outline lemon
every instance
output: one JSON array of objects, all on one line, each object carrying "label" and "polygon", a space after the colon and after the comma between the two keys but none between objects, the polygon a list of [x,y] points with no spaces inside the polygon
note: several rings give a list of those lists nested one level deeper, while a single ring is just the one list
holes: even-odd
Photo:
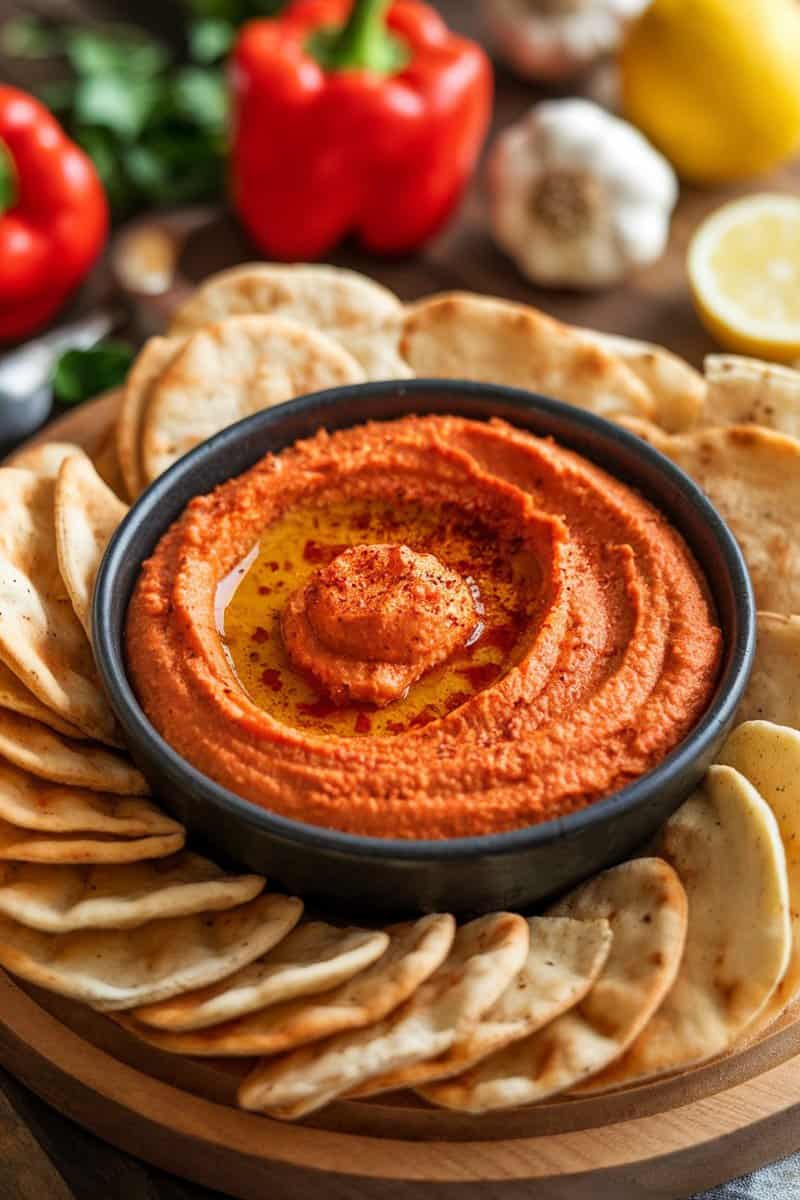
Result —
[{"label": "lemon", "polygon": [[685,179],[700,183],[732,180],[762,173],[791,155],[800,144],[800,4],[795,0],[654,0],[630,31],[620,55],[622,98],[625,115],[659,147]]},{"label": "lemon", "polygon": [[691,241],[688,254],[688,273],[698,314],[713,336],[726,348],[747,355],[790,361],[800,356],[800,199],[787,195],[762,193],[724,205],[702,223]]}]

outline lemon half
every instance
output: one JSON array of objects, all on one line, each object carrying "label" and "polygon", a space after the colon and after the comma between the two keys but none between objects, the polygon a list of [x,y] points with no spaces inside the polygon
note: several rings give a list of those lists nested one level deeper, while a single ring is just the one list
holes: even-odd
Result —
[{"label": "lemon half", "polygon": [[800,356],[800,198],[779,194],[760,194],[729,203],[701,223],[690,244],[687,263],[690,282],[698,314],[712,335],[726,348],[743,354],[789,362]]}]

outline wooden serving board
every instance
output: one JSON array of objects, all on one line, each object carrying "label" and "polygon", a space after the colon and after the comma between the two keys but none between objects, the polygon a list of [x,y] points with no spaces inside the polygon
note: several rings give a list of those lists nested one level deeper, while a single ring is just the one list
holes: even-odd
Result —
[{"label": "wooden serving board", "polygon": [[[566,1100],[476,1117],[432,1109],[406,1093],[359,1102],[340,1101],[294,1126],[235,1109],[235,1089],[248,1061],[190,1059],[169,1055],[140,1043],[108,1019],[79,1004],[18,984],[0,972],[0,1063],[56,1109],[122,1149],[174,1173],[244,1200],[295,1200],[315,1190],[326,1200],[627,1200],[685,1197],[796,1150],[800,1143],[800,1011],[789,1012],[763,1039],[718,1061],[670,1079],[598,1098]],[[95,454],[111,431],[116,401],[109,395],[66,415],[36,440],[72,440]]]}]

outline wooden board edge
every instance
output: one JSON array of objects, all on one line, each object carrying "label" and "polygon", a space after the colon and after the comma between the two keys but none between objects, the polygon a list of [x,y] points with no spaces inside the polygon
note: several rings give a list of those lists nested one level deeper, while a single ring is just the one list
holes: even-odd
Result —
[{"label": "wooden board edge", "polygon": [[8,978],[0,975],[0,1062],[48,1103],[113,1144],[160,1167],[245,1200],[290,1200],[327,1173],[333,1194],[346,1200],[397,1196],[403,1200],[425,1200],[456,1185],[463,1200],[514,1200],[540,1193],[552,1200],[616,1200],[619,1196],[678,1197],[752,1169],[797,1149],[800,1108],[800,1073],[796,1059],[788,1061],[723,1093],[661,1114],[579,1132],[485,1142],[419,1142],[332,1132],[296,1125],[287,1125],[200,1099],[150,1077],[94,1048],[43,1010]]}]

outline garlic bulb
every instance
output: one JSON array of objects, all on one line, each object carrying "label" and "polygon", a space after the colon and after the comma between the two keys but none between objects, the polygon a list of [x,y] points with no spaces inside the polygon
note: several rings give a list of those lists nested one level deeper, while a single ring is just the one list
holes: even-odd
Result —
[{"label": "garlic bulb", "polygon": [[486,18],[490,33],[500,55],[517,71],[526,78],[552,81],[567,78],[603,55],[616,50],[628,23],[643,11],[649,0],[485,0]]},{"label": "garlic bulb", "polygon": [[542,102],[497,137],[488,160],[488,184],[491,226],[496,240],[531,280],[542,285],[587,288],[608,286],[622,279],[630,270],[655,260],[663,251],[668,237],[670,216],[678,196],[678,184],[672,168],[635,128],[586,100],[570,99]]}]

